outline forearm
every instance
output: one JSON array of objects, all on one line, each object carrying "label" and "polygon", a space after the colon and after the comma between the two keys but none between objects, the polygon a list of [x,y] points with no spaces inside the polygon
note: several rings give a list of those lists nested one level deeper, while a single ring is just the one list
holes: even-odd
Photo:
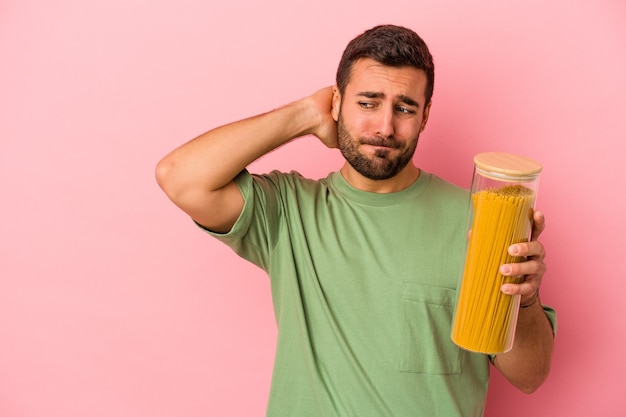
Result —
[{"label": "forearm", "polygon": [[513,347],[509,352],[496,356],[494,363],[498,370],[515,386],[527,394],[536,390],[547,378],[550,368],[554,343],[553,329],[539,301],[526,308],[520,308]]},{"label": "forearm", "polygon": [[201,189],[209,192],[220,189],[232,181],[237,174],[256,159],[296,137],[309,133],[313,122],[307,113],[305,104],[302,100],[276,110],[214,129],[179,147],[162,159],[156,172],[161,186],[169,195],[181,194],[185,189],[192,188]]}]

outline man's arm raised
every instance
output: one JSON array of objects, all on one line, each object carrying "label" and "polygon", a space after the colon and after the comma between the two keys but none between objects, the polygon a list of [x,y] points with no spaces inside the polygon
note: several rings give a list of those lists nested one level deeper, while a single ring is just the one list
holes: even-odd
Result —
[{"label": "man's arm raised", "polygon": [[241,212],[244,202],[242,196],[233,180],[241,171],[258,158],[295,138],[309,134],[316,135],[327,146],[332,147],[336,146],[336,125],[330,114],[332,95],[332,87],[327,87],[310,96],[270,112],[219,127],[207,132],[179,147],[164,157],[157,165],[156,176],[159,185],[174,203],[196,221],[212,231],[226,233],[231,229]]}]

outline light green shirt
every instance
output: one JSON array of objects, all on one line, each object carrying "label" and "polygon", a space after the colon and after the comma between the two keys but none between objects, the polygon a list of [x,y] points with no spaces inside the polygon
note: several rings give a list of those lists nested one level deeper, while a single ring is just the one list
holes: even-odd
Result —
[{"label": "light green shirt", "polygon": [[275,172],[261,176],[244,171],[235,179],[246,201],[241,215],[229,234],[212,234],[235,250],[240,255],[269,273],[278,333],[277,347],[267,417],[409,417],[413,416],[480,417],[483,413],[489,376],[488,356],[461,350],[449,339],[457,287],[464,260],[466,219],[469,201],[468,192],[424,171],[412,186],[399,192],[386,194],[364,192],[353,188],[336,172],[321,180],[305,179],[296,173],[286,174]]}]

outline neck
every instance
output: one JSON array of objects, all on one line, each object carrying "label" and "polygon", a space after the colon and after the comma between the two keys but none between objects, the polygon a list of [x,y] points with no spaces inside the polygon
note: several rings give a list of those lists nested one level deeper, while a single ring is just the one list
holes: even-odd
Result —
[{"label": "neck", "polygon": [[350,164],[346,162],[340,171],[345,180],[353,187],[359,190],[364,191],[378,193],[388,193],[397,192],[405,189],[412,185],[418,178],[420,174],[420,170],[411,162],[397,174],[393,177],[383,180],[373,180],[363,176],[354,169]]}]

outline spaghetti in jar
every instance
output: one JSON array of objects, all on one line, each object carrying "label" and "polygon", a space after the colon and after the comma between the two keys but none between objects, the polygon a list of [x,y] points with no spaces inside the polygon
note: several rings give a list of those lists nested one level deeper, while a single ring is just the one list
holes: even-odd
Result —
[{"label": "spaghetti in jar", "polygon": [[468,239],[465,264],[459,287],[451,335],[452,341],[460,347],[470,351],[489,354],[503,353],[512,349],[520,301],[520,295],[506,295],[500,290],[504,283],[522,283],[523,276],[512,277],[503,275],[498,271],[502,264],[520,262],[523,258],[510,255],[507,250],[510,245],[528,240],[532,231],[533,215],[539,177],[542,167],[538,162],[522,156],[504,153],[489,152],[476,155],[474,159],[474,173],[472,183],[468,227]]}]

